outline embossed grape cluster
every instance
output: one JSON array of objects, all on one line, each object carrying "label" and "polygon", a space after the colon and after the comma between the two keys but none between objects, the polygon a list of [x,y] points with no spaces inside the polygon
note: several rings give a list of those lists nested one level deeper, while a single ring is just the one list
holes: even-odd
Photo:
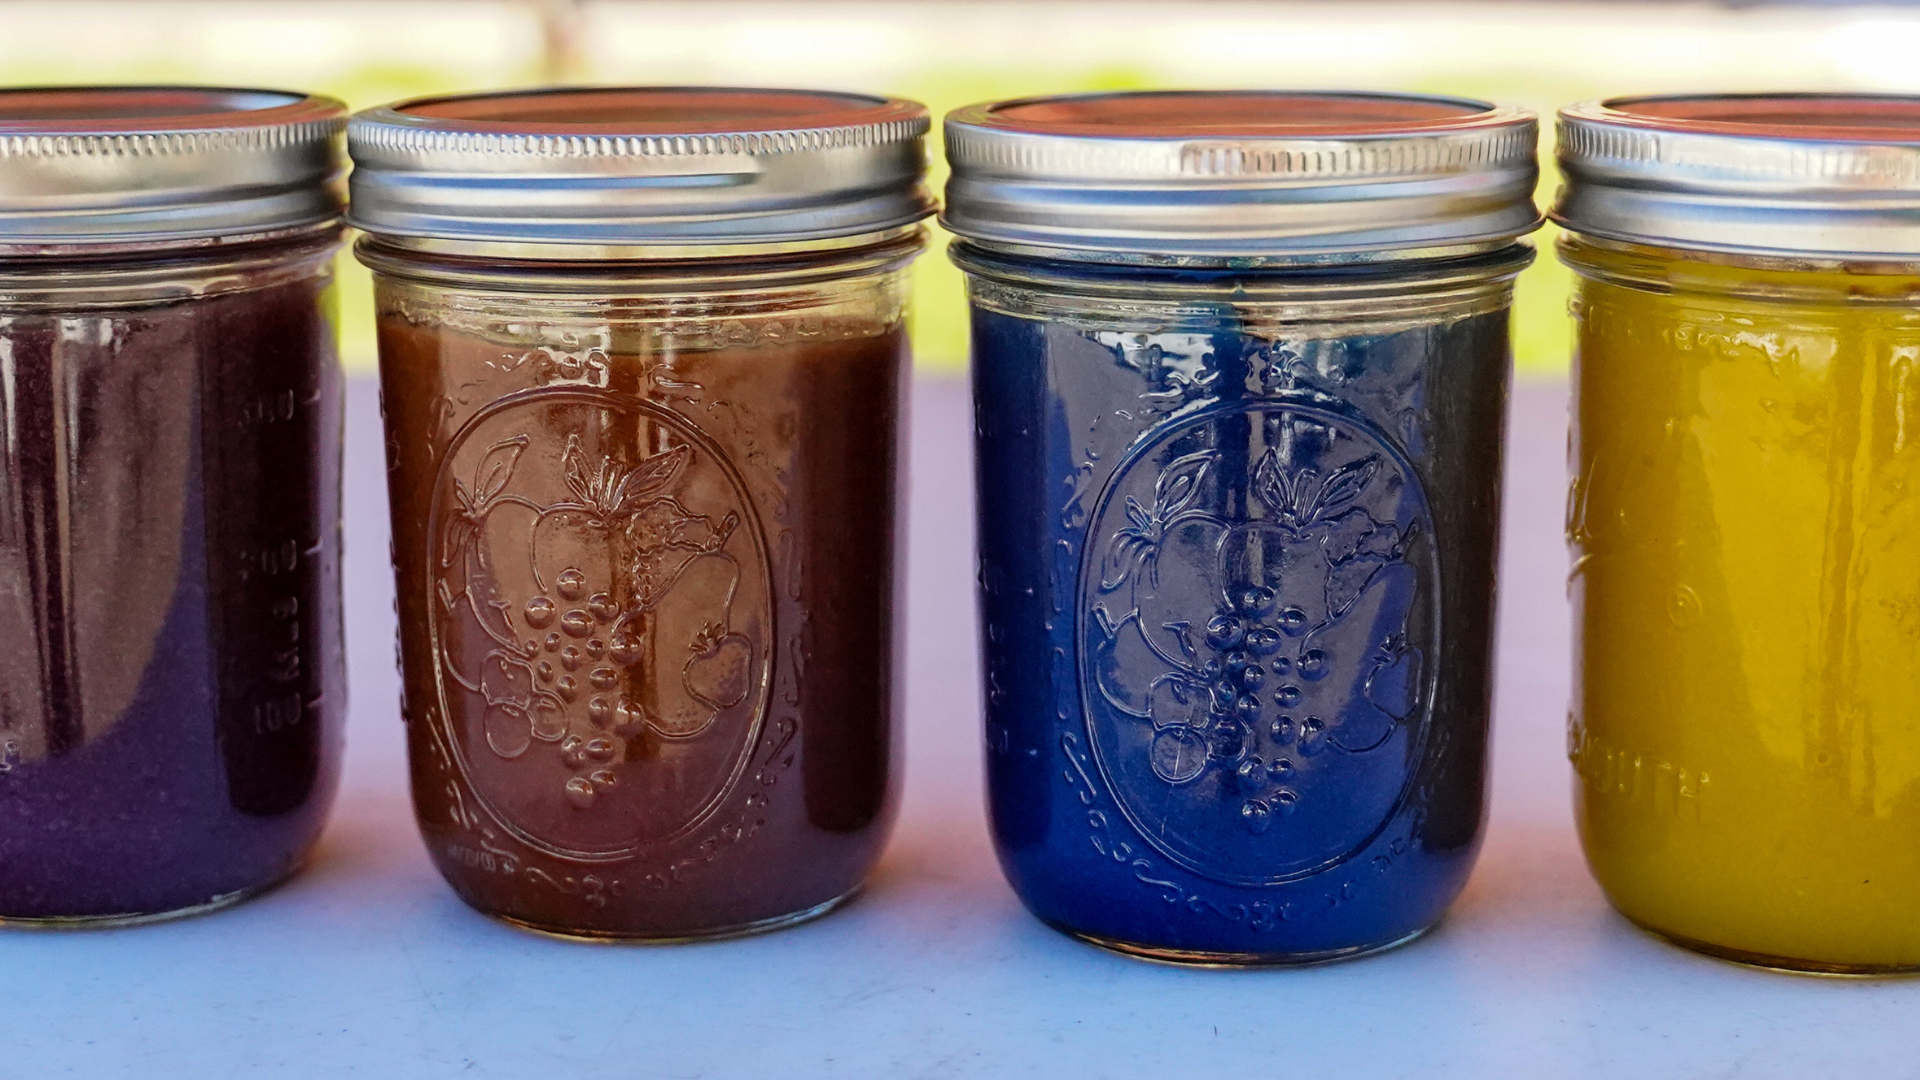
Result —
[{"label": "embossed grape cluster", "polygon": [[[1288,785],[1297,768],[1286,752],[1309,758],[1321,750],[1326,724],[1319,716],[1297,715],[1305,696],[1299,683],[1325,678],[1329,660],[1320,649],[1307,649],[1294,658],[1281,652],[1288,639],[1304,635],[1309,629],[1307,614],[1296,606],[1279,607],[1274,589],[1253,585],[1236,592],[1229,603],[1222,604],[1206,627],[1206,641],[1212,653],[1200,666],[1210,688],[1209,758],[1230,771],[1229,788],[1247,797],[1240,810],[1242,823],[1253,833],[1265,833],[1276,815],[1289,815],[1299,797]],[[1262,721],[1275,749],[1269,761],[1252,752]],[[1266,720],[1264,692],[1279,711]]]},{"label": "embossed grape cluster", "polygon": [[[534,665],[536,677],[571,709],[584,695],[587,718],[594,728],[627,739],[641,734],[645,719],[639,709],[614,695],[621,683],[621,669],[641,661],[641,645],[623,631],[620,608],[610,595],[601,591],[588,595],[586,575],[578,568],[567,568],[555,577],[553,590],[558,599],[543,594],[526,601],[524,619],[534,630],[549,630],[543,641],[529,640],[528,653],[541,656]],[[567,779],[564,794],[572,804],[583,808],[591,803],[596,792],[616,785],[611,766],[623,747],[608,735],[582,736],[566,730],[558,747],[568,766],[588,773]]]}]

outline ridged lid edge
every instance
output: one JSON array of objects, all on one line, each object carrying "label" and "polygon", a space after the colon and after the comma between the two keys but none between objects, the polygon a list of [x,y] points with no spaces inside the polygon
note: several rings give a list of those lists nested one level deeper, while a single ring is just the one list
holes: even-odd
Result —
[{"label": "ridged lid edge", "polygon": [[1470,109],[1451,122],[1410,124],[1403,129],[1291,134],[1106,135],[1033,131],[995,121],[992,102],[949,113],[945,131],[952,172],[943,224],[963,237],[993,243],[1199,257],[1361,254],[1507,241],[1531,231],[1542,221],[1530,198],[1537,179],[1537,120],[1528,110],[1462,99],[1404,95],[1336,95]]},{"label": "ridged lid edge", "polygon": [[[1729,123],[1692,127],[1615,108],[1615,104],[1686,99],[1633,99],[1581,102],[1561,109],[1557,123],[1557,157],[1564,178],[1549,217],[1570,230],[1618,240],[1734,254],[1841,259],[1920,256],[1920,130],[1913,142],[1836,138],[1830,127],[1815,137],[1796,136],[1758,125],[1747,131]],[[1728,100],[1779,98],[1789,102],[1846,101],[1862,95],[1725,95]],[[1920,110],[1920,99],[1875,95],[1876,100],[1908,101]]]},{"label": "ridged lid edge", "polygon": [[[609,87],[418,99],[363,112],[348,122],[347,144],[355,163],[350,221],[369,232],[417,238],[494,243],[729,245],[826,239],[907,225],[934,212],[924,184],[926,109],[903,99],[806,91],[665,87]],[[672,120],[625,119],[602,103],[567,118],[568,94],[619,98],[620,94],[790,96],[824,101],[817,124],[794,110],[770,112],[766,122],[703,119],[695,108],[680,132]],[[533,113],[535,120],[517,119],[516,109]]]}]

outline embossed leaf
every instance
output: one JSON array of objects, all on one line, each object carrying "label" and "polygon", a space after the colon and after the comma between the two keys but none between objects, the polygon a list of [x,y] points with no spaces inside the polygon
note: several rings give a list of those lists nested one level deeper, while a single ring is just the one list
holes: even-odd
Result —
[{"label": "embossed leaf", "polygon": [[618,494],[621,478],[613,462],[603,459],[596,467],[589,484],[590,492],[588,503],[603,515],[609,515],[619,510],[619,498]]},{"label": "embossed leaf", "polygon": [[455,561],[463,557],[467,547],[477,533],[477,527],[472,519],[463,514],[450,518],[447,523],[442,550],[441,567],[446,568],[452,566]]},{"label": "embossed leaf", "polygon": [[577,435],[569,435],[562,461],[565,482],[577,501],[590,504],[592,500],[592,479]]},{"label": "embossed leaf", "polygon": [[1144,535],[1151,534],[1153,527],[1152,517],[1146,509],[1137,499],[1130,495],[1126,497],[1125,512],[1131,524],[1133,529]]},{"label": "embossed leaf", "polygon": [[691,456],[691,446],[683,445],[666,452],[647,458],[627,474],[622,483],[615,503],[616,507],[630,500],[644,497],[669,485]]},{"label": "embossed leaf", "polygon": [[521,435],[499,442],[490,447],[476,467],[472,510],[476,512],[482,509],[504,490],[520,455],[528,444],[527,436]]},{"label": "embossed leaf", "polygon": [[1363,459],[1343,465],[1332,472],[1316,494],[1312,512],[1306,516],[1309,520],[1321,518],[1353,503],[1364,491],[1378,471],[1380,463],[1378,456],[1371,455]]},{"label": "embossed leaf", "polygon": [[1290,519],[1295,516],[1294,493],[1280,464],[1277,453],[1274,449],[1269,448],[1256,466],[1254,477],[1254,491],[1270,512],[1279,518]]},{"label": "embossed leaf", "polygon": [[1126,582],[1136,566],[1152,547],[1151,541],[1139,535],[1123,530],[1112,537],[1103,561],[1101,580],[1102,589],[1108,591],[1116,589]]},{"label": "embossed leaf", "polygon": [[1217,457],[1212,451],[1203,451],[1181,457],[1168,464],[1157,479],[1155,497],[1155,516],[1162,524],[1192,504],[1200,494],[1201,486],[1207,472]]}]

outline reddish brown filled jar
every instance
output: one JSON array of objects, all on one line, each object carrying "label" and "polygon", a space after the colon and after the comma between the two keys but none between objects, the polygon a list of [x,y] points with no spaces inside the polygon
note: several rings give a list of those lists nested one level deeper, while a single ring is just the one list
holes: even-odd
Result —
[{"label": "reddish brown filled jar", "polygon": [[417,816],[432,856],[452,886],[478,910],[536,929],[577,936],[666,939],[719,936],[785,925],[825,912],[858,890],[880,850],[897,806],[897,434],[906,361],[904,268],[922,247],[924,110],[910,103],[849,95],[768,91],[634,89],[549,91],[416,101],[360,115],[350,130],[360,257],[375,270],[405,699]]},{"label": "reddish brown filled jar", "polygon": [[336,787],[345,698],[340,591],[341,380],[334,339],[332,264],[339,244],[345,108],[334,100],[269,91],[149,87],[0,90],[0,640],[0,924],[113,925],[211,910],[282,882],[308,858]]}]

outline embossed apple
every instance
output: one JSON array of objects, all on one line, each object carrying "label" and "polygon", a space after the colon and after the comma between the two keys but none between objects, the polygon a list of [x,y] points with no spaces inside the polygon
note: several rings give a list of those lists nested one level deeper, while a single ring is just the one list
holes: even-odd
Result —
[{"label": "embossed apple", "polygon": [[1366,678],[1365,691],[1369,700],[1383,712],[1397,720],[1403,720],[1411,713],[1416,700],[1418,679],[1421,673],[1421,653],[1409,645],[1404,635],[1397,635],[1388,641],[1376,665]]},{"label": "embossed apple", "polygon": [[742,635],[722,632],[718,626],[709,626],[695,642],[695,651],[684,667],[683,680],[688,693],[715,711],[738,705],[747,695],[752,656],[752,644]]},{"label": "embossed apple", "polygon": [[[670,738],[689,738],[707,730],[724,709],[744,699],[746,691],[722,705],[718,695],[700,696],[695,687],[721,690],[724,679],[708,683],[692,678],[693,671],[724,673],[724,669],[694,664],[710,648],[719,653],[719,642],[729,635],[731,598],[738,581],[738,568],[732,560],[718,556],[705,556],[689,561],[680,573],[673,592],[654,608],[651,630],[656,647],[650,698],[659,733]],[[706,598],[705,603],[684,602],[682,598]],[[751,665],[753,651],[747,648],[744,663]],[[736,648],[725,649],[727,659],[737,655]],[[738,685],[747,687],[746,677],[742,674]]]}]

